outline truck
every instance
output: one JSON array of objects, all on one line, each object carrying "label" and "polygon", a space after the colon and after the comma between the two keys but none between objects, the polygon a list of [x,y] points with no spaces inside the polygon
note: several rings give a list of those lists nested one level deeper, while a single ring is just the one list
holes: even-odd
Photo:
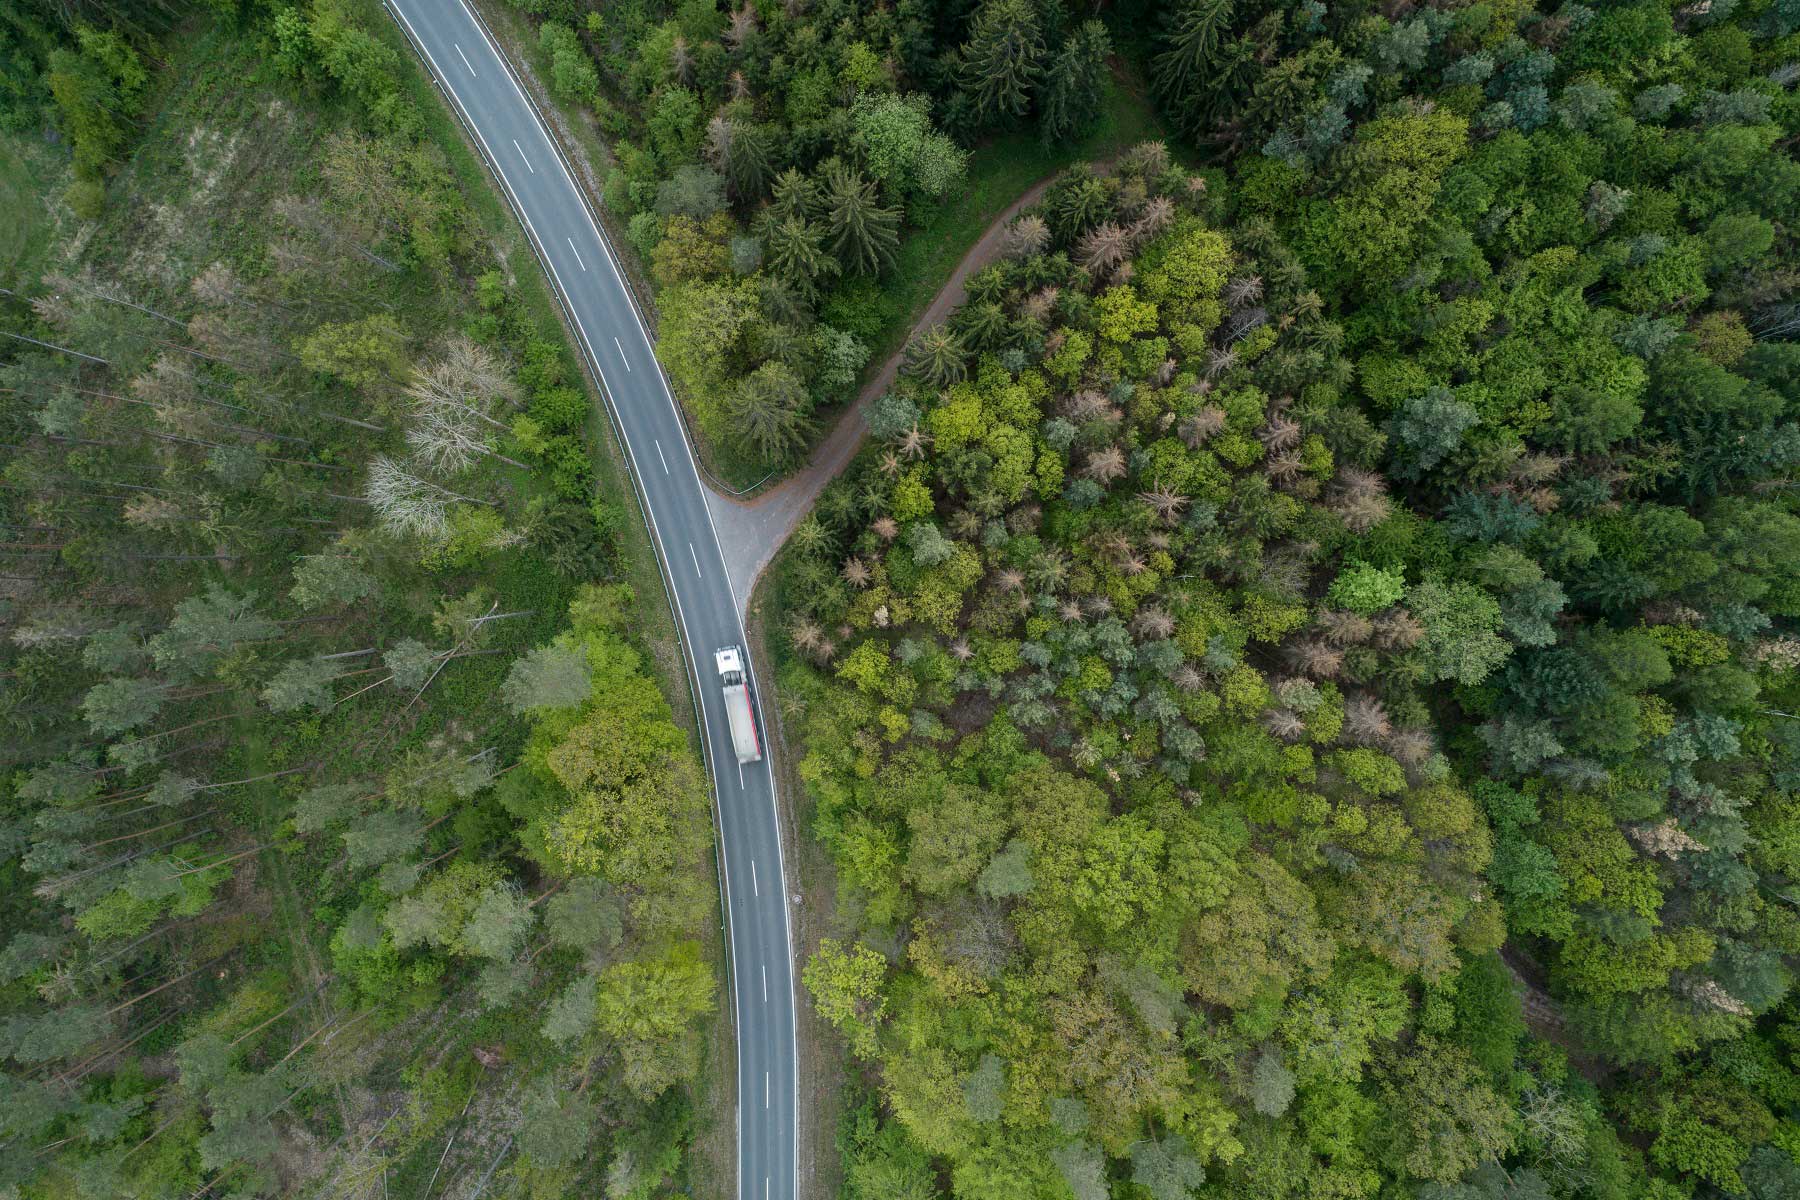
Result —
[{"label": "truck", "polygon": [[739,765],[759,761],[762,757],[749,696],[747,675],[744,666],[742,649],[737,645],[715,650],[715,662],[722,682],[724,699],[734,749]]}]

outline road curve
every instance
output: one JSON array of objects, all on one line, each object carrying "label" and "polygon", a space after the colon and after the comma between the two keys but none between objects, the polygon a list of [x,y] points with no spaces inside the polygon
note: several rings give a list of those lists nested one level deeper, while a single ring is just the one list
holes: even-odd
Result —
[{"label": "road curve", "polygon": [[714,785],[738,1052],[738,1200],[796,1200],[797,1051],[788,896],[772,774],[767,760],[740,767],[734,755],[712,650],[747,643],[706,494],[668,386],[611,251],[547,127],[485,28],[463,0],[385,0],[481,150],[524,227],[575,329],[591,371],[600,380],[646,511],[682,634]]}]

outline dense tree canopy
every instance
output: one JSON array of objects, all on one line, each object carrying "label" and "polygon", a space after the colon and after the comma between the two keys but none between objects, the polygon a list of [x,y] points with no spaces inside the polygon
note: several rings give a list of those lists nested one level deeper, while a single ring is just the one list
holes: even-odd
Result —
[{"label": "dense tree canopy", "polygon": [[[956,1195],[1162,1194],[1607,1196],[1745,1193],[1751,1171],[1788,1171],[1793,931],[1786,856],[1792,745],[1795,408],[1783,219],[1790,193],[1788,30],[1773,11],[1658,20],[1659,9],[1374,13],[1200,3],[1170,10],[1150,54],[1172,117],[1231,159],[1203,184],[1147,145],[1105,170],[1068,172],[1009,235],[1007,257],[970,280],[968,304],[914,346],[903,381],[869,417],[876,444],[819,504],[820,535],[791,552],[781,581],[816,833],[833,854],[855,938],[822,947],[806,977],[823,1014],[878,1074],[891,1133],[946,1165]],[[866,1137],[852,1174],[904,1162],[894,1144]]]},{"label": "dense tree canopy", "polygon": [[[495,203],[399,32],[377,7],[317,0],[297,5],[23,4],[0,15],[0,157],[8,196],[5,234],[7,341],[0,353],[6,579],[0,586],[0,1073],[0,1193],[20,1200],[475,1193],[548,1196],[595,1194],[618,1163],[622,1198],[685,1188],[693,1112],[718,1008],[707,782],[650,658],[667,610],[623,486],[591,436],[595,412],[511,217]],[[14,167],[62,157],[34,196]],[[677,271],[718,232],[696,219]],[[579,84],[588,52],[552,45]]]},{"label": "dense tree canopy", "polygon": [[515,0],[538,21],[552,89],[564,100],[595,109],[615,144],[617,165],[605,182],[605,199],[636,249],[653,261],[663,319],[660,355],[715,460],[755,478],[794,465],[810,438],[813,410],[848,400],[884,320],[875,287],[889,285],[901,241],[958,192],[972,148],[986,136],[1034,127],[1048,145],[1090,133],[1099,118],[1113,40],[1103,22],[1035,0],[991,0],[971,5],[903,3],[746,4],[728,13],[711,3],[585,4]]},{"label": "dense tree canopy", "polygon": [[[848,1200],[1666,1200],[1800,1196],[1800,892],[1800,351],[1796,350],[1800,13],[1789,0],[1443,3],[760,0],[520,0],[544,85],[597,117],[612,151],[603,200],[654,284],[659,356],[707,441],[762,471],[798,462],[824,408],[854,395],[912,238],[999,140],[1067,146],[1097,123],[1112,71],[1138,72],[1180,138],[1062,173],[966,282],[966,302],[910,339],[897,383],[868,409],[869,444],[795,531],[764,607],[780,672],[769,702],[835,887],[808,887],[802,985],[845,1060],[840,1189]],[[683,1156],[717,1086],[714,885],[706,781],[659,674],[661,602],[617,580],[656,578],[625,496],[595,464],[588,398],[509,229],[465,191],[482,175],[439,127],[399,31],[351,0],[190,5],[21,0],[0,17],[0,152],[46,177],[0,246],[30,268],[5,281],[4,442],[0,820],[0,1194],[28,1197],[428,1193],[658,1200],[707,1190]]]}]

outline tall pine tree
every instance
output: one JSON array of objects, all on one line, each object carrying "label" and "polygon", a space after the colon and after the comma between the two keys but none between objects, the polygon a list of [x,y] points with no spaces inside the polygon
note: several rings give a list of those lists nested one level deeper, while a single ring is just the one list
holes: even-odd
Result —
[{"label": "tall pine tree", "polygon": [[1024,117],[1030,110],[1033,95],[1044,68],[1045,47],[1038,14],[1031,0],[988,0],[972,19],[969,41],[961,48],[958,81],[973,124],[979,127],[1006,123]]}]

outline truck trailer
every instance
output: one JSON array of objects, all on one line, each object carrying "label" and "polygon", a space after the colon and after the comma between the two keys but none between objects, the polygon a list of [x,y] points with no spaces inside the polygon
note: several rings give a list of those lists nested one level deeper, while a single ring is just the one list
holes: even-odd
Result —
[{"label": "truck trailer", "polygon": [[723,695],[736,757],[740,764],[760,761],[762,757],[749,696],[747,674],[744,668],[742,647],[732,646],[715,650],[715,660],[723,687]]}]

